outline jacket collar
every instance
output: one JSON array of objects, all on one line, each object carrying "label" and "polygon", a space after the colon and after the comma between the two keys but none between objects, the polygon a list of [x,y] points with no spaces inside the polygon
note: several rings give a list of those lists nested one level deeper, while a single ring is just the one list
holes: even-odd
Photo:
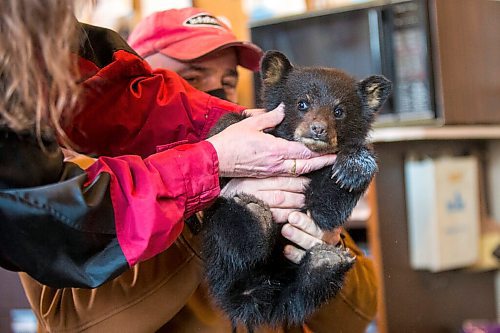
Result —
[{"label": "jacket collar", "polygon": [[26,133],[17,133],[5,127],[0,127],[0,189],[13,188],[20,188],[38,186],[48,184],[58,180],[63,168],[63,155],[59,147],[54,135],[45,134],[42,139],[44,150],[34,134]]}]

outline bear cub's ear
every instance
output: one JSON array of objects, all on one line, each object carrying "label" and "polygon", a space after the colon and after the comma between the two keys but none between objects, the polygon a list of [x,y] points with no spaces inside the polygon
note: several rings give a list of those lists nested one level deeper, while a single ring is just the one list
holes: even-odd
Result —
[{"label": "bear cub's ear", "polygon": [[362,100],[364,105],[373,111],[377,111],[383,104],[391,92],[392,90],[392,83],[387,79],[383,76],[379,75],[373,75],[359,82],[358,83],[358,92]]},{"label": "bear cub's ear", "polygon": [[264,56],[261,62],[261,73],[263,84],[267,86],[271,86],[283,81],[293,68],[292,64],[290,62],[286,56],[282,53],[277,51],[267,51]]}]

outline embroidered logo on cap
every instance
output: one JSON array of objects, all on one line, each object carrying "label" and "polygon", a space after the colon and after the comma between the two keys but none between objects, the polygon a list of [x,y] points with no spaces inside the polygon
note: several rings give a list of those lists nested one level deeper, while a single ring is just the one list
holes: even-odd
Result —
[{"label": "embroidered logo on cap", "polygon": [[224,30],[228,30],[221,23],[217,18],[209,14],[203,13],[202,13],[190,17],[185,20],[183,24],[183,25],[188,26],[197,27],[212,27],[219,28]]}]

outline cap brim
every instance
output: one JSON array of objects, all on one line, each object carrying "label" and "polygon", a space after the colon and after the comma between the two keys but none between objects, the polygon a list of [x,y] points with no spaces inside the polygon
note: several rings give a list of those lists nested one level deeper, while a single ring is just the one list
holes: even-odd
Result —
[{"label": "cap brim", "polygon": [[260,66],[260,61],[263,55],[263,51],[253,43],[244,41],[233,41],[229,42],[224,38],[220,38],[217,36],[198,36],[195,43],[191,40],[182,40],[157,51],[179,61],[193,61],[215,51],[224,49],[230,47],[234,47],[237,51],[238,64],[243,67],[253,71],[258,71]]}]

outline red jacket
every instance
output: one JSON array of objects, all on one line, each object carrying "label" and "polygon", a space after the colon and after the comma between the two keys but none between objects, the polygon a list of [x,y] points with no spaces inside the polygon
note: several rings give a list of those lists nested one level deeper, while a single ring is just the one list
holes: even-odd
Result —
[{"label": "red jacket", "polygon": [[[217,154],[211,144],[202,140],[221,115],[227,112],[242,111],[242,107],[215,98],[194,89],[176,74],[168,71],[154,71],[115,33],[109,30],[83,25],[82,47],[79,51],[83,96],[79,112],[66,128],[68,135],[82,153],[122,157],[99,157],[97,162],[88,169],[86,181],[83,174],[61,163],[54,163],[53,174],[59,176],[59,183],[29,181],[21,188],[11,184],[7,187],[8,197],[0,187],[0,215],[12,214],[12,205],[17,205],[15,214],[0,224],[1,244],[0,265],[10,269],[25,271],[43,283],[57,287],[95,287],[116,276],[135,263],[145,260],[163,251],[170,246],[182,231],[184,220],[192,214],[207,207],[219,194]],[[41,222],[35,225],[44,228],[52,240],[48,243],[34,236],[33,223],[38,217]],[[34,218],[33,206],[28,206],[20,200],[20,195],[32,202],[46,201],[45,205],[37,210]],[[14,243],[31,244],[31,249],[17,249]],[[46,165],[48,157],[43,155],[37,163]],[[35,185],[49,185],[51,200],[47,200],[47,187]],[[17,149],[21,157],[23,149]]]}]

